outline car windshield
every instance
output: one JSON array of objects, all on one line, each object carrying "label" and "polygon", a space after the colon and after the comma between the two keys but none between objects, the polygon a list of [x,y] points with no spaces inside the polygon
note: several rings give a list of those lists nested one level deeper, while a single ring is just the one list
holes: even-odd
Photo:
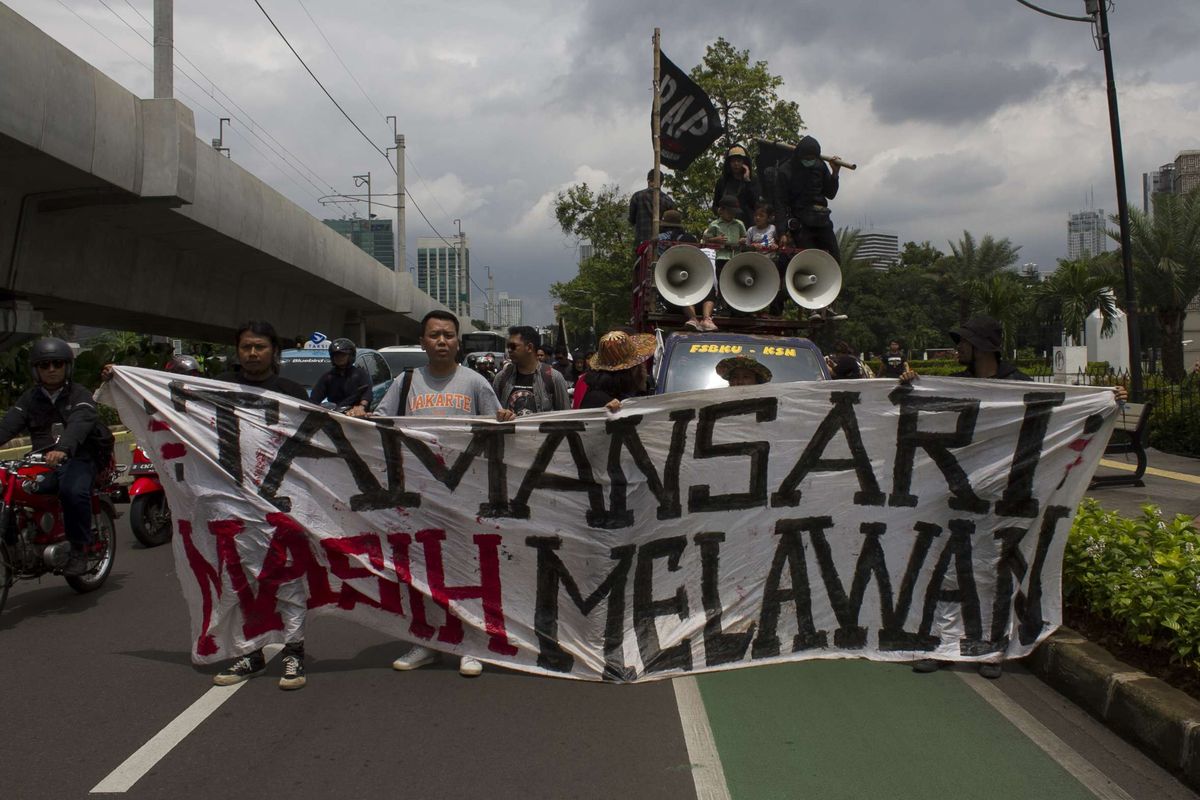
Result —
[{"label": "car windshield", "polygon": [[707,342],[690,339],[675,345],[668,362],[663,391],[674,392],[728,387],[728,383],[717,374],[715,367],[719,361],[734,355],[749,355],[767,366],[772,372],[772,382],[814,381],[824,379],[817,353],[810,348],[788,344],[770,345],[758,341],[738,343],[717,340]]},{"label": "car windshield", "polygon": [[311,389],[316,383],[320,377],[331,369],[332,365],[328,357],[284,357],[281,363],[280,374],[285,377],[302,385],[307,389]]},{"label": "car windshield", "polygon": [[428,355],[422,350],[413,350],[409,351],[380,351],[391,370],[392,376],[398,376],[405,370],[411,368],[415,369],[424,366],[428,363]]}]

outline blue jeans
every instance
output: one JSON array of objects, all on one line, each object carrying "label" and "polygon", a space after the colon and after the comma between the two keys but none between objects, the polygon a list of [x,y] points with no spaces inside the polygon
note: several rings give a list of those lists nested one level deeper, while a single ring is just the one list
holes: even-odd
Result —
[{"label": "blue jeans", "polygon": [[92,543],[92,533],[91,493],[98,472],[94,462],[85,457],[75,457],[67,460],[48,476],[42,484],[39,493],[49,494],[57,492],[61,503],[66,538],[72,545],[83,546]]}]

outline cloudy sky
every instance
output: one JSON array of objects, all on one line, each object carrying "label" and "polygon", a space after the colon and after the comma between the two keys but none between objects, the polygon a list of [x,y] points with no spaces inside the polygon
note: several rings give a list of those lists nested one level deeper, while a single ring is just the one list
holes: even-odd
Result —
[{"label": "cloudy sky", "polygon": [[[417,202],[439,232],[449,236],[458,217],[471,241],[474,280],[486,286],[482,265],[492,266],[497,288],[525,299],[527,321],[545,322],[551,315],[548,285],[575,274],[576,244],[559,233],[551,217],[554,193],[580,180],[639,188],[652,159],[649,122],[652,29],[662,27],[664,51],[685,70],[699,62],[706,46],[720,35],[770,65],[825,150],[858,162],[857,173],[845,173],[834,209],[834,223],[894,232],[904,240],[929,240],[942,249],[965,230],[1008,237],[1022,247],[1021,258],[1049,269],[1066,253],[1067,215],[1088,207],[1116,210],[1102,55],[1094,48],[1090,26],[1043,17],[1011,0],[912,0],[908,2],[779,0],[746,4],[617,0],[429,3],[402,0],[260,0],[342,106],[381,149],[392,141],[385,115],[396,115],[408,146],[409,266],[414,263],[415,239],[433,232],[411,205]],[[226,139],[235,160],[317,216],[339,216],[316,201],[329,187],[352,193],[352,175],[372,171],[377,192],[396,191],[389,167],[322,94],[251,0],[178,0],[175,11],[176,46],[195,66],[176,60],[201,86],[176,73],[176,95],[195,110],[198,136],[213,139],[219,115],[237,117]],[[1141,205],[1141,174],[1200,144],[1200,5],[1196,0],[1118,0],[1110,15],[1131,203]],[[151,48],[118,15],[149,40],[152,0],[2,0],[141,97],[152,93],[151,63]],[[1084,0],[1039,0],[1060,13],[1082,15]],[[291,167],[248,133],[252,118],[273,148],[296,157]]]}]

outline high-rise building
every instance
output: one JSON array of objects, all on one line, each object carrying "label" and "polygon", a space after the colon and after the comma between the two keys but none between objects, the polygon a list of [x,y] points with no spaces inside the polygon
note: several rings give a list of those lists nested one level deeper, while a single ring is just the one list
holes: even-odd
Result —
[{"label": "high-rise building", "polygon": [[1040,283],[1044,280],[1044,276],[1041,272],[1037,263],[1033,262],[1027,262],[1020,267],[1017,274],[1026,282],[1032,284]]},{"label": "high-rise building", "polygon": [[419,237],[417,243],[417,287],[461,317],[470,319],[470,251],[468,237],[462,236],[461,244],[453,239],[447,240],[431,237]]},{"label": "high-rise building", "polygon": [[390,269],[395,269],[395,246],[392,220],[352,218],[354,219],[327,219],[321,221],[344,237],[350,239],[352,243]]},{"label": "high-rise building", "polygon": [[580,264],[594,255],[594,247],[589,241],[582,241],[578,247],[578,260]]},{"label": "high-rise building", "polygon": [[496,304],[496,311],[498,319],[498,327],[505,329],[523,324],[522,303],[522,298],[511,298],[507,292],[499,292]]},{"label": "high-rise building", "polygon": [[867,261],[876,269],[887,269],[900,263],[898,234],[873,230],[868,232],[860,232],[859,237],[859,246],[855,257],[855,261]]},{"label": "high-rise building", "polygon": [[1186,150],[1179,153],[1174,162],[1174,171],[1172,189],[1174,194],[1186,194],[1200,187],[1200,150]]},{"label": "high-rise building", "polygon": [[1108,239],[1104,213],[1101,209],[1082,211],[1070,215],[1068,225],[1068,259],[1073,260],[1095,256],[1107,251]]},{"label": "high-rise building", "polygon": [[1153,195],[1174,192],[1174,183],[1175,163],[1163,164],[1157,171],[1143,174],[1143,211],[1147,214],[1153,214]]}]

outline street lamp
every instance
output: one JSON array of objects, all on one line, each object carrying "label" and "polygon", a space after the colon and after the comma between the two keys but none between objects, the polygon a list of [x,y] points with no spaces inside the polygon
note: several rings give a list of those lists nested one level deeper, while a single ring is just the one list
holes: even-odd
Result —
[{"label": "street lamp", "polygon": [[1041,8],[1026,0],[1016,0],[1021,4],[1041,13],[1055,18],[1092,24],[1095,30],[1096,47],[1103,52],[1105,68],[1116,186],[1123,272],[1127,306],[1126,311],[1130,357],[1131,400],[1142,400],[1143,386],[1139,327],[1132,259],[1132,251],[1123,154],[1117,96],[1112,62],[1111,43],[1107,12],[1110,0],[1084,0],[1085,12],[1088,16],[1078,17],[1061,14]]},{"label": "street lamp", "polygon": [[355,175],[353,178],[356,188],[360,188],[365,185],[367,189],[368,215],[368,230],[370,227],[369,222],[373,217],[371,210],[371,173],[369,172],[364,175]]}]

